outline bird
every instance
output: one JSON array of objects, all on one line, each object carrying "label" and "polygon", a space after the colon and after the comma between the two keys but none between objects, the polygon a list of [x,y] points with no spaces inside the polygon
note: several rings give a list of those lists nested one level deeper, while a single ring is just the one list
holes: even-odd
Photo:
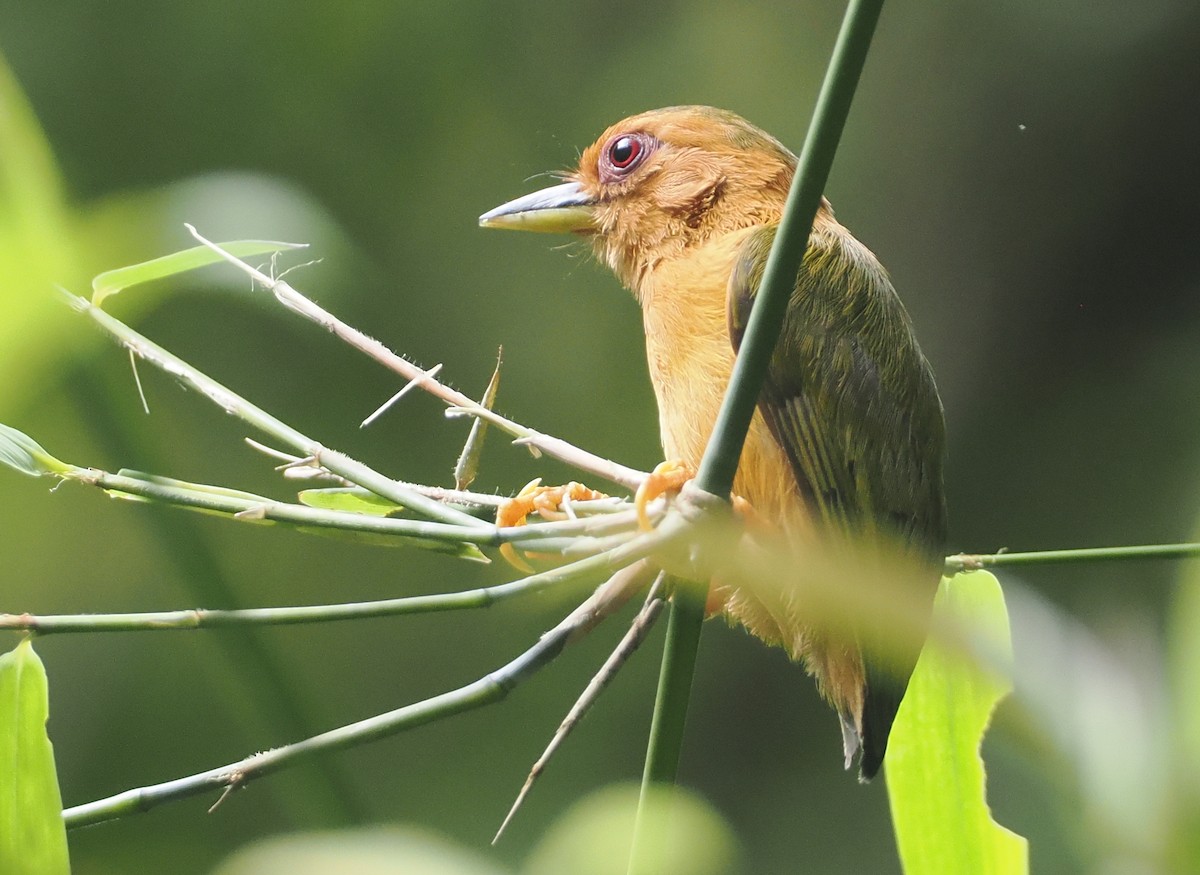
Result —
[{"label": "bird", "polygon": [[[577,167],[558,175],[562,182],[508,202],[480,216],[482,227],[576,234],[589,240],[595,253],[641,306],[649,374],[656,398],[665,461],[648,480],[651,495],[678,488],[697,468],[709,441],[798,161],[779,140],[730,111],[704,106],[674,106],[633,115],[609,127],[582,154]],[[732,491],[750,506],[755,516],[797,539],[885,538],[918,568],[917,613],[927,620],[941,574],[947,530],[943,475],[945,448],[944,414],[930,364],[920,350],[910,318],[878,258],[836,220],[830,203],[822,197],[739,463]],[[869,781],[881,769],[891,728],[921,647],[922,634],[885,656],[853,633],[846,641],[811,624],[799,606],[714,582],[709,606],[804,664],[840,718],[846,769],[857,759],[860,781]],[[547,499],[533,488],[518,503],[517,518]]]}]

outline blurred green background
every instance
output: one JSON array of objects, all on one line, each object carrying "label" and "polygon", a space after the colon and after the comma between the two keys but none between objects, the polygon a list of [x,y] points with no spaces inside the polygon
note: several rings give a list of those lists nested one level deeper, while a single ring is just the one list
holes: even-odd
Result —
[{"label": "blurred green background", "polygon": [[[289,278],[340,316],[478,395],[502,343],[506,362],[498,406],[507,416],[644,469],[659,460],[656,414],[645,371],[638,309],[607,272],[558,239],[479,231],[477,214],[538,184],[532,175],[565,167],[613,120],[654,106],[703,102],[735,110],[799,150],[843,4],[366,2],[148,3],[0,3],[0,48],[14,77],[0,92],[0,417],[71,463],[140,469],[286,496],[267,464],[240,443],[244,427],[143,367],[152,415],[143,415],[125,356],[53,300],[54,282],[83,293],[93,273],[188,246],[183,220],[217,240],[242,236],[307,241],[324,261]],[[1200,463],[1200,6],[1189,0],[888,4],[827,192],[840,217],[890,269],[939,378],[950,430],[949,494],[953,548],[973,551],[1184,541],[1195,531]],[[514,656],[569,607],[551,594],[483,612],[256,632],[60,637],[38,642],[51,678],[51,727],[67,806],[206,768],[463,684]],[[1147,563],[1034,570],[1000,577],[1012,587],[1019,679],[1061,685],[1042,696],[1068,745],[1018,715],[1004,719],[989,741],[991,798],[1001,821],[1031,837],[1034,872],[1157,871],[1171,818],[1194,818],[1199,755],[1166,731],[1186,709],[1171,686],[1165,628],[1191,641],[1175,603],[1181,565]],[[204,872],[251,839],[363,823],[420,824],[510,865],[525,857],[551,821],[593,788],[640,775],[661,638],[628,667],[554,763],[499,849],[482,851],[548,736],[620,633],[614,625],[572,651],[503,704],[255,783],[208,817],[201,799],[71,834],[75,872]],[[465,588],[506,579],[507,571],[110,502],[99,494],[0,473],[1,610],[45,613],[325,602]],[[897,872],[883,785],[862,787],[841,770],[837,723],[798,668],[742,633],[715,623],[705,630],[683,776],[728,822],[738,840],[736,872]],[[189,283],[126,293],[109,307],[148,335],[311,435],[400,477],[446,485],[465,431],[428,398],[412,398],[365,432],[356,425],[397,387],[391,377],[217,268]],[[510,493],[537,474],[558,482],[572,473],[492,441],[478,486]],[[1116,783],[1090,777],[1071,758],[1083,727],[1111,746]],[[1077,662],[1093,678],[1116,678],[1090,699],[1072,681]],[[1127,836],[1105,820],[1123,805],[1137,823]],[[1075,659],[1074,634],[1104,657]],[[26,98],[50,148],[42,157]]]}]

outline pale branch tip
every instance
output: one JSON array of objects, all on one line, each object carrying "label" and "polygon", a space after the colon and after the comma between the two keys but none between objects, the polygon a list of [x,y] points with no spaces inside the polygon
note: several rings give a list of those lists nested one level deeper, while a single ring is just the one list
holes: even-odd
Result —
[{"label": "pale branch tip", "polygon": [[[448,405],[469,411],[487,409],[464,394],[428,376],[427,372],[374,339],[337,318],[285,282],[272,278],[203,237],[192,225],[186,225],[190,232],[199,241],[248,274],[271,292],[277,301],[287,309],[321,326],[349,345],[408,380],[425,376],[418,386]],[[534,445],[539,450],[581,471],[634,489],[646,475],[598,456],[560,439],[542,435]],[[534,434],[532,430],[496,413],[489,417],[490,423],[519,439]]]},{"label": "pale branch tip", "polygon": [[438,363],[428,370],[411,379],[407,383],[360,423],[360,429],[369,426],[406,395],[427,380],[437,375],[443,369],[443,363]]}]

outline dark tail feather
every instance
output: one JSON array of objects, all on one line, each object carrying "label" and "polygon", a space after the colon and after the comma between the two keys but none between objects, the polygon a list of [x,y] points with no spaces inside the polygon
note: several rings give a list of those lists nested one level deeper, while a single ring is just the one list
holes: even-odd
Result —
[{"label": "dark tail feather", "polygon": [[862,753],[860,761],[860,780],[866,782],[875,777],[882,765],[892,725],[907,686],[907,677],[902,681],[887,671],[868,672],[864,700],[862,720]]}]

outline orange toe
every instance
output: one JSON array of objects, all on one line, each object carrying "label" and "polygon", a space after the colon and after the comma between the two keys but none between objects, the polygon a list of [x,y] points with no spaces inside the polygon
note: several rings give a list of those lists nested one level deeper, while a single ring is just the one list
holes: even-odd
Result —
[{"label": "orange toe", "polygon": [[648,504],[663,494],[678,492],[687,481],[693,479],[695,472],[689,465],[681,460],[673,460],[660,463],[639,486],[635,496],[635,506],[640,527],[647,531],[652,528],[647,511]]},{"label": "orange toe", "polygon": [[[517,495],[501,504],[496,513],[496,525],[502,528],[526,525],[528,516],[535,512],[544,520],[564,519],[569,515],[570,502],[602,499],[605,495],[573,481],[563,486],[542,486],[539,478],[527,484]],[[533,573],[534,569],[528,564],[512,544],[506,542],[500,546],[500,554],[512,566],[525,573]]]}]

